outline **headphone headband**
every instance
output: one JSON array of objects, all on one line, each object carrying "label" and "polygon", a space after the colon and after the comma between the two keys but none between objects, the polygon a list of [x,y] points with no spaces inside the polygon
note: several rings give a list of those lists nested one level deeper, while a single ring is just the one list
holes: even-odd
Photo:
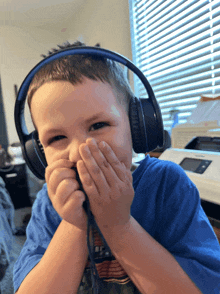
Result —
[{"label": "headphone headband", "polygon": [[19,133],[23,133],[24,135],[28,135],[28,131],[24,119],[23,121],[24,116],[19,116],[18,113],[24,113],[24,107],[28,89],[33,78],[36,73],[43,67],[53,61],[60,58],[70,55],[86,55],[99,56],[116,61],[126,66],[137,75],[144,85],[149,97],[152,101],[156,110],[158,107],[157,102],[155,98],[154,93],[148,81],[144,75],[130,60],[123,56],[119,54],[106,49],[101,48],[97,47],[97,48],[87,46],[83,47],[78,47],[65,49],[59,52],[53,54],[47,57],[42,61],[39,62],[29,73],[26,77],[21,86],[19,90],[15,106],[15,124],[19,129]]}]

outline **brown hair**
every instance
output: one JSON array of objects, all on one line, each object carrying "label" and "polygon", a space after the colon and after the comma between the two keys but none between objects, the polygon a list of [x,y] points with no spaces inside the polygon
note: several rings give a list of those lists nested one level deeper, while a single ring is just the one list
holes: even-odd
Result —
[{"label": "brown hair", "polygon": [[[28,90],[27,97],[28,104],[31,113],[31,101],[34,94],[44,83],[52,81],[68,81],[74,85],[78,83],[83,83],[84,76],[93,80],[105,82],[109,83],[118,95],[116,97],[120,105],[124,106],[128,114],[129,108],[129,104],[130,100],[134,95],[126,78],[125,78],[123,69],[118,63],[108,59],[99,56],[79,55],[69,55],[64,57],[57,59],[46,65],[37,72],[32,80]],[[49,51],[47,56],[45,55],[40,55],[45,58],[51,55],[64,49],[77,47],[86,45],[78,41],[73,44],[71,44],[68,42],[62,45],[58,45],[59,49],[53,49]],[[98,44],[95,46],[99,46]]]}]

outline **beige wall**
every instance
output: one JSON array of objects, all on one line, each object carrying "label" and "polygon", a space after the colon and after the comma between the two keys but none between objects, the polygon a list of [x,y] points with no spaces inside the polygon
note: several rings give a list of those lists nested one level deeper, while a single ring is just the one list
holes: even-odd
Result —
[{"label": "beige wall", "polygon": [[[1,73],[2,91],[6,121],[9,144],[18,141],[18,137],[16,131],[14,121],[14,109],[15,99],[14,84],[17,84],[20,88],[21,83],[30,70],[40,61],[40,53],[45,52],[47,45],[52,46],[50,45],[62,40],[59,36],[55,36],[49,32],[37,29],[33,30],[31,35],[27,30],[15,27],[8,26],[2,30],[1,55]],[[27,114],[27,120],[28,130],[32,126],[30,118]]]},{"label": "beige wall", "polygon": [[[128,0],[102,0],[94,0],[90,1],[86,1],[82,8],[67,22],[63,22],[62,27],[67,29],[62,33],[60,27],[47,27],[35,28],[27,26],[19,28],[12,26],[1,27],[0,36],[0,71],[2,83],[2,88],[9,143],[18,142],[18,138],[14,123],[14,105],[15,101],[14,84],[20,86],[23,80],[30,70],[41,60],[40,54],[45,53],[51,48],[68,40],[71,42],[78,40],[84,41],[87,45],[94,45],[100,42],[102,47],[116,51],[132,60],[130,34],[129,11]],[[27,126],[30,132],[33,128],[28,111],[25,111]]]},{"label": "beige wall", "polygon": [[82,38],[82,40],[89,45],[94,45],[100,41],[102,47],[107,48],[111,50],[116,51],[126,56],[131,60],[131,47],[130,32],[129,11],[128,0],[109,0],[107,1],[93,0],[87,2],[87,4],[80,8],[80,10],[74,18],[72,24],[74,34],[72,39],[77,38]]}]

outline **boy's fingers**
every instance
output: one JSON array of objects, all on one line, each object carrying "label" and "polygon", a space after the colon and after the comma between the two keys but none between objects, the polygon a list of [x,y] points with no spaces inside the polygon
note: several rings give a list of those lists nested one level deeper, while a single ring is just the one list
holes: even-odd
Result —
[{"label": "boy's fingers", "polygon": [[105,176],[110,186],[113,185],[118,178],[122,181],[124,181],[126,176],[124,167],[115,154],[108,144],[106,142],[103,146],[102,142],[98,144],[96,142],[88,141],[88,144],[90,148],[92,155]]},{"label": "boy's fingers", "polygon": [[[74,164],[70,161],[66,159],[62,159],[58,160],[47,166],[45,172],[45,179],[47,183],[48,183],[52,172],[56,169],[60,167],[65,168],[63,167],[67,168],[71,168],[73,165]],[[75,171],[74,172],[75,174]]]},{"label": "boy's fingers", "polygon": [[124,182],[126,175],[125,171],[126,169],[125,165],[121,163],[117,157],[114,152],[109,145],[105,142],[103,146],[102,141],[98,146],[100,150],[106,159],[109,163],[119,179]]},{"label": "boy's fingers", "polygon": [[60,204],[61,206],[65,205],[66,202],[73,193],[74,192],[79,188],[79,185],[77,181],[69,178],[67,178],[60,182],[56,190],[56,194],[54,194],[56,199],[54,199],[54,203],[56,202]]},{"label": "boy's fingers", "polygon": [[[75,178],[75,171],[69,168],[57,168],[52,171],[52,172],[49,179],[48,185],[50,188],[50,190],[54,196],[55,192],[56,193],[57,188],[60,183],[66,179],[74,180]],[[77,181],[76,180],[77,185],[76,189],[80,188],[79,187],[79,185]]]},{"label": "boy's fingers", "polygon": [[[100,185],[96,185],[98,184],[102,183],[102,187],[107,187],[108,181],[99,165],[98,163],[97,165],[97,160],[98,154],[94,155],[94,152],[91,153],[90,150],[86,144],[82,144],[79,149],[80,154],[83,161],[85,165],[86,169],[90,175],[92,180],[93,180],[97,187],[98,192],[101,193],[103,192],[100,190],[101,185]],[[99,186],[99,190],[98,187],[98,186]]]}]

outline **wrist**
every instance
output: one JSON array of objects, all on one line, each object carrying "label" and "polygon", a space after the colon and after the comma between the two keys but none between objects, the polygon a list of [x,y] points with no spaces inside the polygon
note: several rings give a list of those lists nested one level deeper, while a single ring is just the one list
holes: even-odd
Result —
[{"label": "wrist", "polygon": [[71,229],[72,227],[75,230],[87,233],[87,217],[85,212],[83,212],[82,216],[76,220],[74,219],[73,221],[70,217],[70,219],[66,218],[62,220],[66,226],[67,227]]},{"label": "wrist", "polygon": [[108,241],[109,247],[112,240],[113,243],[114,242],[113,240],[120,238],[120,239],[123,238],[124,234],[129,231],[132,224],[133,219],[134,218],[130,215],[128,219],[123,222],[119,224],[109,226],[97,223],[104,236]]}]

